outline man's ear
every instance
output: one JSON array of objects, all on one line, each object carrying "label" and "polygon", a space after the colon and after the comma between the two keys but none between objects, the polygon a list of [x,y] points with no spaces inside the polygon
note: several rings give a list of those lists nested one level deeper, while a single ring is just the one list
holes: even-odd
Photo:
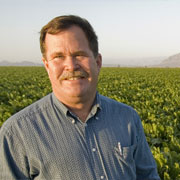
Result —
[{"label": "man's ear", "polygon": [[102,66],[102,58],[101,54],[98,54],[96,58],[96,62],[98,67],[99,72]]},{"label": "man's ear", "polygon": [[49,65],[47,61],[43,56],[42,59],[42,60],[46,70],[49,75]]}]

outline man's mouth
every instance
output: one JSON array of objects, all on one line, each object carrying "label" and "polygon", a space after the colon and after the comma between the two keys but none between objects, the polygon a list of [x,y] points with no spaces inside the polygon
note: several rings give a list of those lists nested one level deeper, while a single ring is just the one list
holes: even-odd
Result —
[{"label": "man's mouth", "polygon": [[70,77],[68,78],[64,79],[66,80],[77,80],[85,78],[83,77]]}]

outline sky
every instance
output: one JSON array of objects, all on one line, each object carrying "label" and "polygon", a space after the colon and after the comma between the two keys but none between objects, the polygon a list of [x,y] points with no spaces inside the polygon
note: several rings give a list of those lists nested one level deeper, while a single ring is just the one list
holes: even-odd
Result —
[{"label": "sky", "polygon": [[180,53],[180,0],[0,0],[0,61],[4,60],[13,62],[28,61],[39,63],[41,62],[41,55],[39,45],[39,33],[42,27],[46,24],[53,18],[57,16],[71,14],[78,15],[88,20],[94,28],[99,40],[99,48],[102,55],[104,64],[110,64],[114,63],[118,64],[138,62],[141,63],[153,63],[175,54]]}]

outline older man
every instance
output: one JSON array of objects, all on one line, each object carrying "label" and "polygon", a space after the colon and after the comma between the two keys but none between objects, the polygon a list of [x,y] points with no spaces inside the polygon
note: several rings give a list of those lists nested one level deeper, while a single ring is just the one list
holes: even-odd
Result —
[{"label": "older man", "polygon": [[136,112],[130,107],[126,105],[115,101],[101,95],[96,90],[102,59],[98,51],[98,43],[96,34],[88,21],[77,16],[71,15],[56,17],[41,29],[40,43],[43,61],[52,85],[53,92],[40,100],[14,115],[5,122],[0,132],[0,179],[50,179],[73,180],[90,180],[103,179],[116,180],[120,179],[127,180],[154,180],[159,179],[154,159],[146,141],[141,122]]}]

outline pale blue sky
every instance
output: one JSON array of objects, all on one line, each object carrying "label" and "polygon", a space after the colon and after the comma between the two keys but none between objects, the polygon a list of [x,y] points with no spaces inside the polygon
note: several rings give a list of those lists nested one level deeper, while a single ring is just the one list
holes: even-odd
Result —
[{"label": "pale blue sky", "polygon": [[0,0],[0,60],[17,61],[25,61],[41,62],[41,56],[39,46],[39,32],[42,26],[56,16],[67,14],[73,14],[81,16],[87,19],[93,26],[99,38],[100,51],[103,57],[105,63],[119,63],[125,59],[139,59],[155,57],[167,57],[175,54],[180,53],[180,0],[86,0],[7,0]]}]

